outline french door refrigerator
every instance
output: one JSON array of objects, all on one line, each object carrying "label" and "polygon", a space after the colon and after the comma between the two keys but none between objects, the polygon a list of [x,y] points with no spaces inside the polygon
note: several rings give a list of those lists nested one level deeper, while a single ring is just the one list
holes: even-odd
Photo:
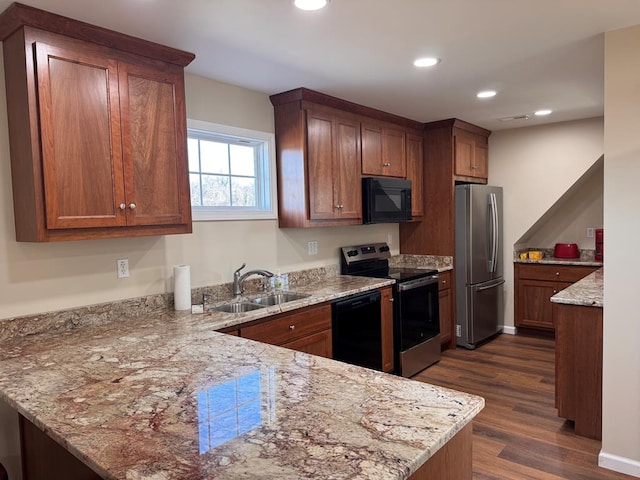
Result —
[{"label": "french door refrigerator", "polygon": [[456,327],[457,345],[471,349],[475,348],[477,344],[499,332],[502,328],[504,311],[503,300],[503,288],[504,284],[502,258],[503,245],[502,236],[502,187],[472,184],[464,184],[455,186],[455,255],[454,259],[456,282]]}]

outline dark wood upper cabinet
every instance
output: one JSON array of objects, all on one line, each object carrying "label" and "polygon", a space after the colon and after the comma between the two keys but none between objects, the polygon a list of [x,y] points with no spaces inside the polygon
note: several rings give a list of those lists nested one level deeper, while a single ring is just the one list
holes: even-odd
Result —
[{"label": "dark wood upper cabinet", "polygon": [[370,122],[363,122],[361,130],[362,138],[362,174],[366,176],[386,176],[406,178],[406,132],[402,129],[384,125],[374,124]]},{"label": "dark wood upper cabinet", "polygon": [[[422,199],[422,124],[400,117],[303,88],[271,96],[275,118],[278,188],[279,227],[311,227],[362,224],[361,176],[391,176],[411,179],[414,184],[414,198]],[[414,210],[414,216],[421,216],[420,209]]]},{"label": "dark wood upper cabinet", "polygon": [[16,231],[17,241],[48,241],[182,233],[191,233],[191,212],[186,151],[186,115],[184,95],[184,68],[194,57],[190,54],[154,44],[18,4],[13,4],[0,17],[0,37],[3,41]]},{"label": "dark wood upper cabinet", "polygon": [[424,124],[424,214],[421,222],[400,223],[400,249],[401,253],[453,256],[455,251],[454,238],[454,199],[456,182],[487,183],[488,138],[491,132],[480,127],[458,119],[450,119]]}]

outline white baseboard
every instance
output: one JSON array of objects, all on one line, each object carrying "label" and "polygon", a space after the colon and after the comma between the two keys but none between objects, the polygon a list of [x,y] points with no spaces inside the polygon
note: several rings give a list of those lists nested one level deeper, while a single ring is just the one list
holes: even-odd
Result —
[{"label": "white baseboard", "polygon": [[601,450],[598,459],[598,465],[603,468],[640,478],[640,461],[633,460],[628,458],[607,453]]},{"label": "white baseboard", "polygon": [[503,326],[502,329],[502,333],[513,335],[514,335],[518,332],[517,331],[516,327],[512,326]]}]

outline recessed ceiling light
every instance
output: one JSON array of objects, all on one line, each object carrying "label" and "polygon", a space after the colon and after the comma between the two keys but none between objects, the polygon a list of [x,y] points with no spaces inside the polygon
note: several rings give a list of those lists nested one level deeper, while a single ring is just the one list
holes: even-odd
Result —
[{"label": "recessed ceiling light", "polygon": [[324,7],[328,4],[329,0],[294,0],[294,5],[298,8],[304,10],[310,11],[314,10],[318,10]]},{"label": "recessed ceiling light", "polygon": [[419,58],[414,61],[413,65],[417,67],[430,67],[440,63],[441,60],[439,58],[431,57],[422,57],[424,58]]},{"label": "recessed ceiling light", "polygon": [[548,115],[552,113],[552,110],[548,109],[542,109],[535,112],[536,117],[537,116],[543,116]]},{"label": "recessed ceiling light", "polygon": [[497,92],[492,90],[488,90],[486,91],[482,91],[476,94],[477,98],[490,98],[496,96]]}]

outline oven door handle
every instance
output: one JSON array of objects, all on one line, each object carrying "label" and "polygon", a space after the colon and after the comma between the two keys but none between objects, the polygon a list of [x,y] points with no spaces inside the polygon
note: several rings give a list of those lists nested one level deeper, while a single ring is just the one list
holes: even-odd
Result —
[{"label": "oven door handle", "polygon": [[432,275],[434,276],[425,277],[412,280],[398,284],[398,291],[405,291],[433,284],[438,283],[439,279],[438,275]]}]

